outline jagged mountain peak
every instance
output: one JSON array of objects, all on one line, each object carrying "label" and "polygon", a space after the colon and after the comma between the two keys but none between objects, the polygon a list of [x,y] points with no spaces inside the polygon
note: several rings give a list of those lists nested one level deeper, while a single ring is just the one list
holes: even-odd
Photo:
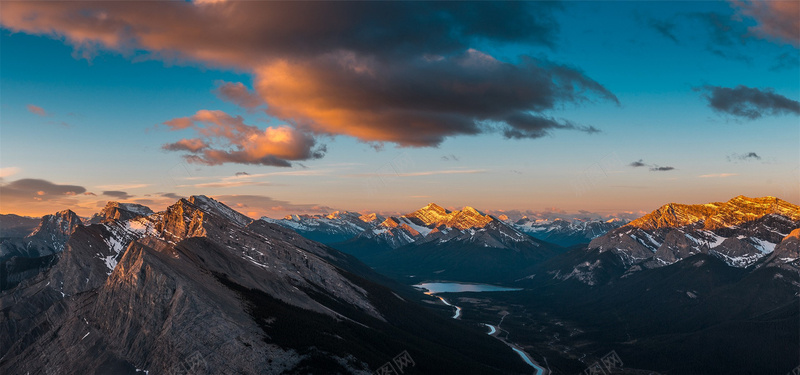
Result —
[{"label": "jagged mountain peak", "polygon": [[379,220],[379,216],[375,213],[367,213],[369,214],[364,214],[360,216],[359,217],[360,220],[366,223],[370,223],[375,222]]},{"label": "jagged mountain peak", "polygon": [[27,237],[43,236],[43,235],[49,238],[54,235],[59,236],[69,236],[78,226],[82,225],[82,220],[76,213],[68,209],[52,214],[43,216],[38,227]]},{"label": "jagged mountain peak", "polygon": [[[245,226],[254,220],[232,209],[226,205],[212,198],[202,195],[196,195],[189,198],[188,202],[207,212],[214,213],[232,221],[237,224]],[[184,199],[180,200],[184,202]]]},{"label": "jagged mountain peak", "polygon": [[443,225],[447,227],[453,227],[462,230],[470,228],[480,228],[495,220],[491,216],[483,214],[477,210],[469,206],[465,206],[462,210],[452,211],[447,210],[433,203],[431,203],[426,206],[409,214],[403,215],[404,217],[417,219],[427,226],[431,226],[438,227]]},{"label": "jagged mountain peak", "polygon": [[442,222],[445,219],[451,214],[451,212],[438,205],[434,203],[429,203],[428,205],[411,213],[402,216],[407,217],[411,217],[419,219],[424,225],[430,225]]},{"label": "jagged mountain peak", "polygon": [[393,228],[398,227],[399,223],[397,219],[393,217],[389,217],[384,220],[380,225],[380,226],[389,228]]},{"label": "jagged mountain peak", "polygon": [[148,216],[154,213],[149,207],[143,205],[132,203],[122,203],[114,201],[109,201],[104,208],[90,219],[90,223],[108,222],[118,220],[128,220],[140,216]]}]

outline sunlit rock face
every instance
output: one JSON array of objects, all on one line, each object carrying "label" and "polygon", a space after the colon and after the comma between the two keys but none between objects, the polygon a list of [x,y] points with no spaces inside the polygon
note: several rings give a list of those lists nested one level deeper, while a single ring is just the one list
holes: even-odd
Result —
[{"label": "sunlit rock face", "polygon": [[419,244],[434,242],[459,241],[466,241],[479,246],[498,248],[513,248],[519,242],[529,242],[534,246],[538,246],[530,238],[507,224],[489,215],[484,214],[473,208],[468,206],[461,210],[449,211],[434,203],[430,203],[424,207],[409,214],[388,218],[370,230],[363,231],[356,239],[367,239],[394,249],[414,243]]},{"label": "sunlit rock face", "polygon": [[603,236],[590,241],[589,248],[616,252],[629,266],[645,262],[650,266],[668,265],[698,253],[708,253],[719,257],[732,267],[749,267],[772,253],[788,234],[800,226],[800,207],[774,197],[752,198],[738,196],[728,201],[698,205],[668,204]]}]

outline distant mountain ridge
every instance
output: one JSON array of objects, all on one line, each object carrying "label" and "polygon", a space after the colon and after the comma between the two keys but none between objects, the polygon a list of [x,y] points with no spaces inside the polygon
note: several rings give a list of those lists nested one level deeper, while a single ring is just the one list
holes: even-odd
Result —
[{"label": "distant mountain ridge", "polygon": [[360,233],[347,243],[366,243],[381,248],[395,249],[412,244],[422,245],[426,243],[463,242],[482,247],[500,248],[509,249],[517,247],[520,243],[525,242],[534,247],[539,246],[529,238],[512,227],[490,215],[484,214],[474,208],[467,206],[460,210],[450,211],[434,203],[431,203],[406,215],[388,217],[382,222]]},{"label": "distant mountain ridge", "polygon": [[43,216],[36,227],[23,238],[8,238],[0,241],[0,291],[8,289],[48,268],[54,264],[69,238],[76,229],[82,225],[82,219],[71,210],[64,210],[53,214]]},{"label": "distant mountain ridge", "polygon": [[579,244],[589,243],[592,240],[626,224],[625,220],[614,218],[605,220],[589,219],[580,219],[566,220],[562,219],[548,220],[541,220],[524,218],[512,223],[515,228],[535,238],[562,246],[567,247]]},{"label": "distant mountain ridge", "polygon": [[345,241],[356,236],[365,230],[369,229],[384,220],[382,216],[375,214],[360,214],[355,212],[343,211],[336,211],[329,214],[303,215],[289,215],[281,219],[273,219],[265,216],[260,219],[270,223],[277,224],[294,230],[305,237],[312,240],[328,244]]},{"label": "distant mountain ridge", "polygon": [[36,218],[23,216],[12,214],[0,214],[0,238],[5,238],[24,237],[31,233],[39,224],[42,218]]},{"label": "distant mountain ridge", "polygon": [[632,221],[628,226],[649,230],[653,230],[668,227],[680,227],[702,222],[702,229],[711,230],[736,226],[755,220],[769,214],[775,214],[784,216],[794,221],[800,220],[800,211],[797,206],[774,197],[749,198],[744,196],[738,196],[726,202],[717,202],[705,204],[688,205],[672,203],[665,205],[654,211],[638,219]]},{"label": "distant mountain ridge", "polygon": [[555,259],[547,271],[554,279],[563,280],[574,279],[590,285],[612,281],[616,277],[628,277],[632,274],[647,269],[665,267],[702,254],[714,257],[733,268],[776,267],[800,273],[800,258],[797,238],[795,234],[800,225],[800,207],[773,197],[751,198],[739,196],[728,201],[699,205],[667,204],[642,217],[592,240],[586,248],[576,250]]},{"label": "distant mountain ridge", "polygon": [[733,267],[747,267],[771,253],[784,237],[800,226],[800,207],[774,197],[752,198],[738,196],[726,202],[719,202],[701,205],[684,205],[671,203],[663,206],[647,215],[592,241],[588,248],[597,248],[602,251],[611,250],[622,256],[629,265],[645,262],[646,267],[670,264],[697,253],[709,253],[719,257]]}]

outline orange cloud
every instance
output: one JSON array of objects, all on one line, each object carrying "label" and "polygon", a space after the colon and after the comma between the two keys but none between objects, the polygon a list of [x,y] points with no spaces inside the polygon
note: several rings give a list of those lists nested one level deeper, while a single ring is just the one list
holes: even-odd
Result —
[{"label": "orange cloud", "polygon": [[[263,130],[257,127],[245,124],[241,116],[232,116],[222,111],[200,110],[193,116],[168,120],[164,124],[172,130],[180,130],[190,128],[196,131],[201,138],[183,139],[177,142],[164,145],[165,150],[187,152],[186,157],[188,161],[210,165],[229,163],[256,164],[279,166],[291,166],[290,160],[303,160],[321,157],[325,151],[324,145],[315,148],[315,142],[313,138],[289,126],[269,127]],[[212,148],[211,144],[221,144],[221,148]]]},{"label": "orange cloud", "polygon": [[197,152],[208,147],[207,143],[200,139],[183,139],[169,144],[165,144],[162,148],[166,150],[173,151],[182,151]]},{"label": "orange cloud", "polygon": [[248,208],[247,215],[253,218],[258,218],[262,216],[278,217],[279,218],[287,214],[302,213],[325,213],[335,211],[335,209],[330,207],[313,204],[296,204],[280,200],[274,199],[270,197],[257,195],[220,195],[212,197],[231,207],[236,207],[237,209]]},{"label": "orange cloud", "polygon": [[221,98],[236,104],[247,109],[251,110],[262,105],[263,101],[258,95],[250,91],[244,84],[239,82],[235,83],[218,81],[215,93]]},{"label": "orange cloud", "polygon": [[[85,56],[100,48],[129,53],[147,50],[153,58],[198,62],[214,67],[232,68],[254,74],[255,94],[240,83],[221,83],[215,91],[222,97],[250,110],[266,104],[266,112],[296,127],[256,133],[233,123],[198,130],[197,121],[213,124],[219,114],[208,111],[164,123],[174,129],[196,128],[204,137],[222,137],[233,141],[233,149],[202,148],[198,140],[186,140],[168,146],[189,152],[189,160],[208,164],[237,163],[288,165],[288,161],[317,156],[307,147],[314,142],[307,134],[348,135],[367,142],[391,142],[406,146],[436,146],[448,137],[498,131],[509,138],[540,138],[556,130],[577,130],[589,133],[597,130],[541,115],[566,103],[581,104],[591,95],[617,103],[616,96],[576,68],[523,56],[517,64],[502,62],[469,46],[481,42],[553,45],[557,28],[552,14],[561,6],[547,2],[500,2],[489,5],[476,2],[319,2],[201,2],[3,2],[0,22],[7,29],[64,39]],[[276,142],[276,137],[288,132],[291,138]],[[232,132],[236,135],[206,134],[217,131]],[[482,16],[488,6],[492,13],[491,19]]]},{"label": "orange cloud", "polygon": [[41,116],[46,116],[48,115],[46,111],[41,107],[32,104],[28,104],[27,107],[28,111],[34,114]]},{"label": "orange cloud", "polygon": [[795,0],[787,1],[743,1],[733,0],[732,3],[742,11],[745,15],[752,17],[757,21],[758,25],[750,28],[754,32],[762,36],[780,39],[795,46],[800,46],[800,2]]}]

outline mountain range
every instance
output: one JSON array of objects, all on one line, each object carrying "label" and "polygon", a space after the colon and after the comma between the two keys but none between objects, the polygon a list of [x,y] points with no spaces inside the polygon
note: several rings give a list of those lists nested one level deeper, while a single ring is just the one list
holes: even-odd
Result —
[{"label": "mountain range", "polygon": [[547,359],[554,373],[579,373],[613,349],[625,362],[625,367],[648,370],[641,373],[684,374],[788,374],[800,364],[800,253],[800,207],[773,197],[751,198],[740,196],[727,201],[699,205],[667,204],[642,217],[592,240],[589,245],[577,246],[534,265],[527,275],[507,285],[524,289],[518,292],[492,295],[490,306],[504,306],[508,315],[498,316],[485,302],[465,307],[479,310],[483,321],[493,316],[529,351]]},{"label": "mountain range", "polygon": [[[92,218],[81,218],[69,209],[36,220],[12,215],[0,217],[10,228],[0,238],[0,373],[133,374],[143,371],[154,373],[372,373],[404,352],[415,364],[407,373],[530,373],[530,368],[506,345],[512,343],[555,374],[581,373],[612,350],[626,361],[618,373],[691,374],[787,373],[800,364],[800,207],[773,197],[751,198],[742,196],[706,204],[667,204],[636,220],[503,220],[470,207],[452,211],[432,203],[408,214],[385,217],[342,211],[324,215],[294,215],[278,220],[254,220],[207,196],[192,196],[157,212],[137,204],[110,202]],[[424,294],[410,285],[432,280],[503,284],[514,291],[486,293],[445,293],[442,300]],[[491,322],[499,340],[486,335],[486,322]],[[460,319],[452,319],[452,305],[459,305]]]},{"label": "mountain range", "polygon": [[603,235],[627,223],[627,221],[622,219],[616,218],[605,220],[580,219],[568,220],[561,219],[549,220],[523,218],[511,224],[518,230],[535,238],[561,246],[566,247],[588,243],[594,239]]},{"label": "mountain range", "polygon": [[460,210],[451,211],[432,203],[420,209],[404,215],[388,217],[381,223],[345,242],[335,243],[330,246],[357,257],[383,274],[406,281],[431,279],[482,282],[503,282],[523,274],[527,268],[562,251],[561,247],[538,240],[519,231],[512,226],[494,217],[467,206]]},{"label": "mountain range", "polygon": [[415,370],[428,373],[520,373],[527,367],[516,354],[500,342],[421,305],[434,303],[434,299],[379,275],[353,257],[303,237],[280,226],[247,217],[208,197],[192,196],[156,213],[140,206],[111,202],[85,226],[63,218],[75,218],[68,212],[45,218],[34,236],[61,240],[60,234],[72,231],[61,248],[54,246],[53,263],[0,294],[0,373],[123,374],[144,371],[155,373],[370,373],[402,352],[414,359]]},{"label": "mountain range", "polygon": [[[277,224],[292,229],[307,238],[328,244],[343,242],[359,237],[373,239],[385,246],[396,248],[416,241],[427,236],[434,227],[450,228],[454,223],[457,230],[467,229],[463,224],[475,219],[475,224],[480,224],[482,220],[488,223],[490,217],[509,225],[518,231],[529,235],[534,238],[564,247],[587,243],[600,236],[627,223],[628,219],[612,218],[604,220],[587,218],[574,218],[570,220],[558,218],[552,219],[544,219],[524,216],[514,221],[506,215],[494,216],[483,214],[471,207],[466,207],[462,210],[451,212],[434,203],[430,204],[416,211],[405,215],[387,217],[374,213],[363,214],[345,211],[336,211],[329,214],[315,214],[289,215],[279,220],[262,216],[261,220]],[[457,220],[466,220],[461,224],[457,224]],[[482,225],[472,225],[478,228]]]}]

